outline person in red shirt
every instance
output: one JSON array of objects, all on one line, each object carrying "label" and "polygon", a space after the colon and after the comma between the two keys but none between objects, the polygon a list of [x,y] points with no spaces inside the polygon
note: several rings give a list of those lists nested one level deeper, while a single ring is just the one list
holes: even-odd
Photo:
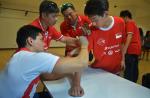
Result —
[{"label": "person in red shirt", "polygon": [[124,73],[124,78],[125,78],[133,82],[137,82],[138,76],[138,57],[141,53],[141,49],[140,34],[139,30],[136,24],[132,19],[132,15],[130,11],[126,10],[124,10],[120,12],[120,16],[125,20],[125,24],[126,28],[125,27],[126,35],[126,39],[124,47],[124,53],[126,53],[125,58],[125,63],[126,67]]},{"label": "person in red shirt", "polygon": [[[84,35],[82,29],[83,26],[89,26],[91,23],[91,21],[89,20],[87,16],[78,15],[76,11],[74,6],[72,6],[74,5],[70,3],[66,3],[62,5],[61,8],[61,12],[64,17],[64,21],[61,23],[60,28],[61,32],[63,35],[68,36],[75,38],[79,36]],[[69,52],[73,49],[75,48],[70,46],[71,45],[66,45],[66,55],[69,55]]]},{"label": "person in red shirt", "polygon": [[[61,23],[60,28],[61,32],[63,35],[75,38],[79,38],[77,37],[84,35],[83,32],[83,27],[89,27],[90,24],[91,26],[91,21],[89,20],[87,16],[78,15],[73,4],[69,3],[66,3],[61,6],[61,12],[64,17],[64,21]],[[81,87],[80,82],[81,74],[79,72],[75,72],[73,75],[72,80],[72,84],[70,90],[69,89],[69,94],[72,96],[83,96],[84,92],[83,88]],[[74,49],[78,47],[69,46],[71,45],[66,44],[65,56],[74,56],[78,55],[78,53],[74,55],[71,55],[70,52]]]},{"label": "person in red shirt", "polygon": [[59,9],[56,3],[48,0],[43,0],[45,1],[41,2],[39,9],[39,14],[40,14],[39,18],[35,19],[31,24],[32,25],[41,29],[42,29],[43,33],[42,34],[44,38],[45,45],[43,46],[45,46],[45,50],[47,50],[50,44],[50,42],[52,39],[58,41],[65,43],[67,43],[73,45],[75,42],[76,44],[77,39],[69,37],[64,36],[59,32],[58,32],[54,26],[55,22],[56,24],[58,13],[59,13]]},{"label": "person in red shirt", "polygon": [[87,15],[92,22],[93,26],[91,29],[92,33],[88,36],[89,42],[89,49],[92,49],[95,60],[94,61],[91,65],[92,68],[99,68],[107,71],[118,75],[123,67],[124,67],[124,55],[122,51],[123,43],[124,45],[125,24],[122,18],[118,17],[109,16],[108,12],[109,6],[108,0],[88,0],[85,7],[84,11],[85,15]]},{"label": "person in red shirt", "polygon": [[[43,34],[42,32],[44,43],[44,47],[45,51],[47,51],[49,47],[51,39],[52,40],[54,40],[69,44],[69,45],[73,46],[77,46],[75,45],[79,44],[79,40],[78,39],[67,36],[62,35],[60,32],[58,32],[54,26],[55,22],[56,24],[58,13],[59,13],[59,9],[56,3],[52,1],[47,0],[43,0],[40,5],[39,10],[39,17],[33,21],[30,25],[32,25],[40,29],[42,29]],[[57,73],[54,73],[50,75],[41,75],[41,79],[46,80],[51,80],[58,79],[63,77],[65,76]]]}]

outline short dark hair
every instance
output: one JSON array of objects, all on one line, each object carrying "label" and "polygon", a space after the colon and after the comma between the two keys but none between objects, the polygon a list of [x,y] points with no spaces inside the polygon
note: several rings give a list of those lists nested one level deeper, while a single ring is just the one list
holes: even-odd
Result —
[{"label": "short dark hair", "polygon": [[52,1],[47,0],[43,0],[45,1],[41,2],[39,9],[40,15],[40,17],[42,13],[48,13],[46,14],[53,13],[59,13],[59,9],[56,3]]},{"label": "short dark hair", "polygon": [[63,5],[62,3],[61,10],[62,15],[63,13],[63,12],[69,8],[72,8],[70,9],[75,10],[75,8],[73,4],[69,3],[64,3]]},{"label": "short dark hair", "polygon": [[91,16],[96,15],[103,16],[105,11],[108,11],[109,7],[109,5],[108,0],[88,0],[86,3],[85,9],[84,10],[84,14],[88,16],[90,16],[93,15]]},{"label": "short dark hair", "polygon": [[124,17],[122,18],[126,17],[130,17],[128,18],[132,19],[132,15],[130,11],[128,10],[124,10],[120,12],[120,17]]},{"label": "short dark hair", "polygon": [[26,46],[26,41],[28,37],[30,37],[34,39],[36,39],[37,35],[42,32],[42,30],[38,28],[31,25],[25,25],[19,29],[17,33],[17,37],[16,40],[18,47],[18,48],[22,48]]}]

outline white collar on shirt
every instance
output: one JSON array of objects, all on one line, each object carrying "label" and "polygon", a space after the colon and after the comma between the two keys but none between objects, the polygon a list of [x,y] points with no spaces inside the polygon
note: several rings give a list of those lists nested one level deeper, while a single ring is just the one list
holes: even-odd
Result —
[{"label": "white collar on shirt", "polygon": [[105,31],[109,30],[113,27],[114,23],[114,18],[111,16],[110,16],[112,20],[112,23],[106,28],[101,27],[98,29]]}]

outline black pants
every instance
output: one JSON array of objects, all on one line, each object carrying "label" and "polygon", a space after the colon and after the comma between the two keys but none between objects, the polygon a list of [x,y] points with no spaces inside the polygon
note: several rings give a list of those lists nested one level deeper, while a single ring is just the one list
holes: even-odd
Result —
[{"label": "black pants", "polygon": [[125,63],[126,67],[124,73],[124,78],[129,80],[133,82],[137,82],[138,78],[138,55],[132,54],[126,54],[125,57]]},{"label": "black pants", "polygon": [[39,93],[35,93],[33,97],[34,98],[53,98],[51,94],[48,92],[37,92]]}]

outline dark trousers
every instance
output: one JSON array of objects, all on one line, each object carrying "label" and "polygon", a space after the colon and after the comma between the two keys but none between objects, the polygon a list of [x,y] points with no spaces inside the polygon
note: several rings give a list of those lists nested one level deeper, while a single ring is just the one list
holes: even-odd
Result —
[{"label": "dark trousers", "polygon": [[133,82],[137,82],[138,78],[138,55],[132,54],[126,54],[125,57],[125,63],[126,67],[124,73],[124,78],[129,80]]},{"label": "dark trousers", "polygon": [[53,98],[51,94],[48,92],[38,92],[40,93],[35,93],[33,98]]}]

